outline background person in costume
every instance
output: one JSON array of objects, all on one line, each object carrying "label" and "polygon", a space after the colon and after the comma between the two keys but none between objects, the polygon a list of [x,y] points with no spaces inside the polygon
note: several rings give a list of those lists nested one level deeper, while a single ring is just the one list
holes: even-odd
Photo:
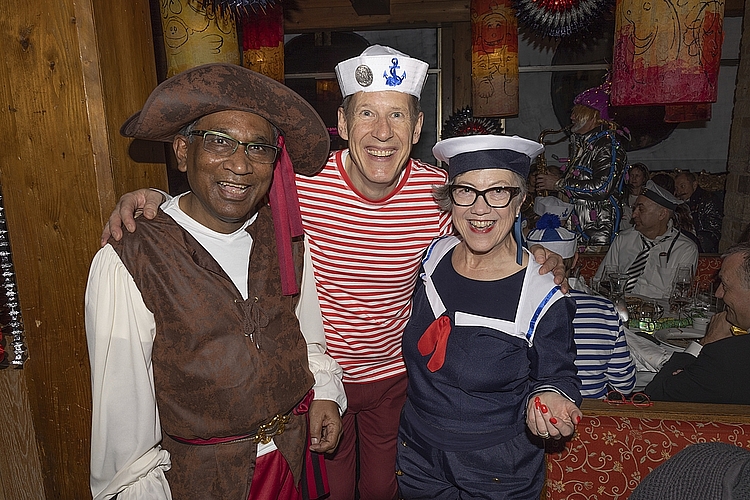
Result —
[{"label": "background person in costume", "polygon": [[551,170],[549,174],[536,174],[536,190],[556,191],[566,194],[575,207],[575,212],[571,219],[574,229],[580,236],[583,244],[590,246],[605,246],[610,244],[619,228],[622,215],[624,176],[627,160],[626,152],[619,141],[609,115],[609,81],[599,86],[585,91],[575,98],[571,115],[572,129],[571,143],[573,151],[564,175]]},{"label": "background person in costume", "polygon": [[681,201],[652,181],[648,181],[645,189],[634,204],[633,213],[634,227],[621,232],[613,242],[598,269],[594,281],[600,281],[604,270],[610,265],[629,275],[626,287],[626,292],[653,298],[666,298],[670,295],[672,283],[676,270],[680,265],[689,266],[695,271],[697,265],[698,251],[696,244],[674,225],[673,218],[675,210]]},{"label": "background person in costume", "polygon": [[[320,315],[309,265],[304,273],[302,242],[291,240],[302,233],[293,187],[294,171],[312,175],[325,159],[329,143],[326,128],[314,110],[299,96],[276,81],[233,64],[209,64],[190,69],[163,82],[152,92],[143,109],[124,122],[120,133],[128,137],[172,142],[179,169],[187,174],[191,190],[164,203],[154,219],[141,222],[138,231],[106,244],[93,259],[86,291],[86,325],[92,384],[91,488],[94,499],[151,500],[178,498],[213,498],[225,500],[284,499],[317,498],[326,493],[324,476],[319,477],[321,490],[306,481],[323,461],[310,455],[307,447],[322,452],[334,450],[342,430],[339,414],[346,406],[339,366],[327,355],[321,326],[310,320]],[[306,415],[309,408],[311,446],[308,441]],[[298,318],[305,320],[307,337],[303,336]],[[301,296],[296,275],[304,279]],[[270,207],[262,201],[270,194]]]},{"label": "background person in costume", "polygon": [[575,301],[564,296],[550,275],[540,275],[537,265],[523,249],[520,238],[520,207],[526,195],[526,182],[531,160],[543,150],[542,144],[516,137],[480,135],[450,138],[437,143],[433,150],[436,158],[449,164],[449,183],[434,190],[442,209],[450,212],[458,235],[440,238],[431,244],[424,257],[415,293],[412,316],[404,332],[403,349],[409,380],[407,398],[401,418],[397,462],[400,491],[403,498],[446,499],[463,497],[538,499],[544,480],[544,449],[541,440],[531,441],[526,430],[543,438],[571,436],[580,417],[580,382],[576,376],[572,321],[575,311]]},{"label": "background person in costume", "polygon": [[[575,362],[578,369],[577,375],[581,381],[581,397],[603,399],[612,388],[623,394],[631,394],[636,382],[636,369],[626,340],[624,326],[614,305],[611,301],[601,296],[591,294],[585,285],[569,275],[570,295],[576,302],[576,310],[573,322],[575,343],[577,352]],[[527,236],[528,244],[539,244],[562,256],[568,273],[575,268],[578,258],[576,234],[562,227],[557,213],[543,213],[536,226]]]}]

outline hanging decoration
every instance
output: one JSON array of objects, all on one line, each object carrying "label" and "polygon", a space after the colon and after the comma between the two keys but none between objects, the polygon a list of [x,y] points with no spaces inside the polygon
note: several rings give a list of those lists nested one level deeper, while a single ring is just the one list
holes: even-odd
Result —
[{"label": "hanging decoration", "polygon": [[284,30],[283,7],[280,3],[276,5],[265,7],[262,13],[256,12],[243,16],[241,20],[242,26],[242,36],[243,66],[272,78],[280,82],[284,83]]},{"label": "hanging decoration", "polygon": [[160,12],[163,30],[167,67],[167,79],[185,70],[202,64],[218,62],[240,64],[241,58],[235,21],[228,11],[219,10],[206,1],[192,0],[159,0]]},{"label": "hanging decoration", "polygon": [[23,325],[16,284],[16,277],[11,254],[11,250],[7,228],[2,192],[0,192],[0,293],[3,297],[5,309],[0,320],[0,340],[5,336],[9,340],[4,349],[0,341],[0,368],[12,367],[18,369],[22,368],[28,357],[28,352],[25,342]]},{"label": "hanging decoration", "polygon": [[441,139],[445,139],[458,136],[477,135],[502,135],[504,131],[501,120],[496,118],[480,117],[474,117],[471,107],[468,106],[456,112],[447,119],[441,131]]},{"label": "hanging decoration", "polygon": [[689,105],[668,110],[668,120],[691,120],[697,117],[711,116],[706,104],[716,102],[718,91],[718,73],[724,36],[723,27],[724,1],[690,0],[686,2],[668,3],[653,3],[649,10],[641,8],[641,3],[634,0],[618,0],[616,12],[613,69],[612,104],[617,106],[632,105]]},{"label": "hanging decoration", "polygon": [[221,14],[228,13],[236,19],[240,19],[253,13],[264,12],[276,3],[272,0],[201,0],[201,6],[204,10],[209,8],[213,11]]},{"label": "hanging decoration", "polygon": [[695,104],[683,104],[665,105],[664,123],[679,123],[695,121],[706,121],[711,119],[712,113],[711,103],[699,103]]},{"label": "hanging decoration", "polygon": [[519,103],[518,92],[518,32],[516,15],[511,5],[511,0],[471,0],[470,6],[472,38],[472,105],[476,116],[485,117],[512,116],[518,114]]},{"label": "hanging decoration", "polygon": [[614,0],[514,0],[514,6],[518,13],[518,19],[525,26],[541,35],[556,38],[567,37],[583,31],[587,31],[604,14],[610,10],[614,4]]}]

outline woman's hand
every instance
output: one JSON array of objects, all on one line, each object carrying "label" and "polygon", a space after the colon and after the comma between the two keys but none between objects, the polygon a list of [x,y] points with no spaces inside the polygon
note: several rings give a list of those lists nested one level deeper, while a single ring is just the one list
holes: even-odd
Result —
[{"label": "woman's hand", "polygon": [[136,224],[134,216],[141,210],[147,219],[153,219],[156,215],[158,208],[164,200],[164,196],[157,191],[149,189],[142,189],[124,194],[118,201],[116,206],[103,230],[101,237],[101,247],[105,246],[110,237],[114,238],[118,242],[123,236],[122,225],[131,233],[135,231]]},{"label": "woman's hand", "polygon": [[582,417],[582,412],[572,401],[555,392],[549,391],[537,394],[528,401],[526,423],[532,433],[544,439],[560,439],[574,435],[575,425],[579,423]]}]

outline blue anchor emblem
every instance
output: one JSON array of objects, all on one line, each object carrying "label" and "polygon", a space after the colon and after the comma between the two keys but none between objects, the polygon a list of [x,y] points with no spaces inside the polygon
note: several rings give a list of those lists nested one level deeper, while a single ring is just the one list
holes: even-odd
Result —
[{"label": "blue anchor emblem", "polygon": [[401,84],[405,80],[406,76],[405,70],[402,75],[398,76],[396,72],[400,67],[398,64],[398,58],[392,58],[392,66],[388,69],[390,69],[390,77],[385,70],[383,76],[386,80],[385,83],[389,86],[397,86]]}]

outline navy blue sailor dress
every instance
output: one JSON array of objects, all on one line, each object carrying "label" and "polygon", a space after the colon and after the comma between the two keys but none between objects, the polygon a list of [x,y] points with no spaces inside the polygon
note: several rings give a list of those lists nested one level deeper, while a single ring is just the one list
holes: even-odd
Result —
[{"label": "navy blue sailor dress", "polygon": [[580,382],[577,377],[572,321],[575,313],[575,302],[561,293],[551,274],[539,276],[539,266],[531,256],[527,268],[509,277],[494,281],[477,281],[458,275],[451,263],[453,248],[461,241],[449,235],[434,241],[427,250],[415,291],[412,315],[403,335],[403,352],[408,374],[407,398],[400,422],[396,470],[401,496],[405,499],[446,499],[469,498],[538,500],[544,482],[544,449],[538,442],[532,442],[525,424],[527,400],[534,393],[552,389],[580,405]]}]

